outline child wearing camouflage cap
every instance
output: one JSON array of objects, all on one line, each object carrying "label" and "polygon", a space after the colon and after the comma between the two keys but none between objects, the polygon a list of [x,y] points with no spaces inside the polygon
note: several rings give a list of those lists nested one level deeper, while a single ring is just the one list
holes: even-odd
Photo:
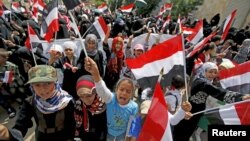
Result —
[{"label": "child wearing camouflage cap", "polygon": [[[34,117],[37,126],[35,131],[36,135],[36,141],[56,140],[63,141],[69,141],[73,140],[74,136],[75,127],[74,116],[74,105],[72,101],[72,97],[65,91],[61,89],[61,88],[57,82],[57,74],[55,68],[45,65],[38,65],[31,68],[28,73],[29,79],[30,80],[26,83],[31,85],[30,86],[34,96],[29,97],[23,104],[20,110],[19,115],[13,128],[8,131],[5,137],[8,140],[23,140],[23,138],[27,132],[28,128],[32,128],[32,117]],[[0,124],[1,130],[6,132],[7,128]]]}]

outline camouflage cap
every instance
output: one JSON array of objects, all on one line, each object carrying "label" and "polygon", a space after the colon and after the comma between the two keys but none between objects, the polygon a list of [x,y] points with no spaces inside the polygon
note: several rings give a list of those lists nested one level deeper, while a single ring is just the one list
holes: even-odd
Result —
[{"label": "camouflage cap", "polygon": [[38,65],[36,66],[31,68],[28,72],[29,81],[26,84],[41,82],[56,82],[57,80],[57,73],[56,69],[51,66],[45,65]]}]

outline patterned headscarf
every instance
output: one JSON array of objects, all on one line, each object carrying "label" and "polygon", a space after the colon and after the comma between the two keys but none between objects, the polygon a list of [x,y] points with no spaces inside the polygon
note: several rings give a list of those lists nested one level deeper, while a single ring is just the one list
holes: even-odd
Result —
[{"label": "patterned headscarf", "polygon": [[218,72],[218,67],[215,63],[209,62],[204,62],[206,63],[202,64],[201,69],[200,69],[198,74],[197,75],[198,78],[202,79],[207,82],[211,84],[213,82],[209,80],[208,80],[205,75],[206,72],[212,69],[216,69]]},{"label": "patterned headscarf", "polygon": [[[44,114],[49,114],[54,113],[61,110],[65,108],[72,99],[72,96],[67,93],[66,91],[62,90],[59,84],[57,82],[56,85],[56,90],[53,95],[53,97],[46,100],[44,100],[40,97],[36,95],[35,94],[34,100],[35,98],[35,104],[38,110]],[[34,92],[32,88],[31,87],[33,93]]]}]

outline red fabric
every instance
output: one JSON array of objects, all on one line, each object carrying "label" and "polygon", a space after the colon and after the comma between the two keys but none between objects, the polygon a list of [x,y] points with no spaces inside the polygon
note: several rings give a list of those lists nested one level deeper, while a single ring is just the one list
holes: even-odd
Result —
[{"label": "red fabric", "polygon": [[89,133],[89,124],[88,113],[86,108],[83,104],[82,110],[83,108],[83,115],[84,115],[83,119],[84,125],[83,123],[84,129],[87,133],[88,131]]},{"label": "red fabric", "polygon": [[[157,82],[154,93],[153,97],[152,102],[149,109],[148,114],[145,121],[138,139],[140,141],[147,141],[145,140],[152,141],[161,141],[165,132],[166,129],[169,124],[167,123],[169,122],[168,115],[168,108],[164,98],[164,95],[161,89],[160,83],[158,82]],[[166,134],[166,136],[171,136],[171,131],[170,133]]]},{"label": "red fabric", "polygon": [[[116,37],[113,39],[112,46],[112,52],[114,52],[118,58],[123,58],[123,47],[124,43],[123,45],[123,39],[120,37]],[[116,50],[116,44],[117,44],[120,43],[121,45],[121,47],[119,51]]]},{"label": "red fabric", "polygon": [[82,86],[86,86],[87,87],[92,88],[96,85],[95,84],[91,82],[86,80],[84,80],[77,82],[76,90],[77,89]]}]

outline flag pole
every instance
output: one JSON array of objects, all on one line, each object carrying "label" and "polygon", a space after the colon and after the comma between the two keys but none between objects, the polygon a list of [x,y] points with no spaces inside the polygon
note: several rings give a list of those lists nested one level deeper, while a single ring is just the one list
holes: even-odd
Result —
[{"label": "flag pole", "polygon": [[[33,46],[31,42],[31,40],[30,40],[31,50],[32,55],[35,65],[36,67],[37,65],[37,64],[34,53]],[[29,23],[27,23],[28,27],[28,34],[30,39],[30,31],[30,29],[29,31],[30,27]]]},{"label": "flag pole", "polygon": [[187,78],[186,69],[186,65],[185,52],[184,41],[184,37],[182,33],[181,32],[182,40],[183,54],[184,69],[184,75],[185,87],[185,91],[186,101],[188,102],[189,93],[188,88]]},{"label": "flag pole", "polygon": [[82,38],[86,35],[91,28],[92,28],[93,24],[91,24],[91,26],[87,29],[83,35],[83,36],[80,35]]},{"label": "flag pole", "polygon": [[157,81],[157,82],[161,83],[160,82],[164,73],[164,67],[163,67],[160,72],[160,74]]},{"label": "flag pole", "polygon": [[[242,104],[248,102],[250,102],[250,100],[245,100],[241,101],[232,103],[217,107],[213,108],[206,109],[192,114],[193,116],[196,115],[207,112],[211,113],[215,112],[213,111],[220,108],[224,108],[232,106],[238,104]],[[209,112],[210,111],[212,112]]]},{"label": "flag pole", "polygon": [[[78,27],[76,31],[77,31],[77,33],[78,37],[79,35],[80,41],[80,42],[82,46],[85,56],[85,57],[89,57],[88,56],[86,49],[84,45],[83,40],[78,29]],[[71,12],[73,11],[69,10],[69,14],[72,20],[75,27],[76,27],[78,26],[77,25],[74,18],[72,13]]]}]

